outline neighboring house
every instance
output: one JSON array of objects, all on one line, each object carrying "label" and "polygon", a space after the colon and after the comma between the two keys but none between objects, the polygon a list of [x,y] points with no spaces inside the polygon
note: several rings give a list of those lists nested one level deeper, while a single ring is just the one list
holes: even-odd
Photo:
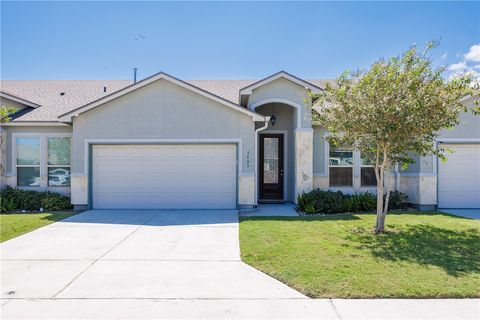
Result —
[{"label": "neighboring house", "polygon": [[[183,81],[164,73],[157,74],[136,83],[129,81],[1,81],[1,104],[14,106],[19,110],[12,121],[1,126],[2,148],[2,163],[6,168],[0,184],[35,190],[48,190],[70,194],[75,208],[235,208],[255,205],[259,202],[295,201],[298,193],[318,188],[348,192],[375,191],[375,179],[371,167],[357,151],[331,150],[324,138],[326,130],[312,121],[308,92],[319,93],[326,81],[301,79],[284,72],[280,72],[261,80],[205,80]],[[446,164],[439,163],[435,157],[423,157],[405,170],[396,170],[389,179],[394,188],[408,193],[412,203],[422,208],[445,207],[480,207],[480,118],[466,112],[461,117],[462,122],[455,130],[442,132],[439,142],[450,145],[455,151]],[[470,97],[465,103],[473,103]]]}]

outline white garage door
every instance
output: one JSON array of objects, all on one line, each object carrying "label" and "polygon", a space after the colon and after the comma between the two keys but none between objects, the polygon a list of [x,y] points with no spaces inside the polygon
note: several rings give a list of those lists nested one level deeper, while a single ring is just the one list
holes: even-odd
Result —
[{"label": "white garage door", "polygon": [[458,144],[456,145],[444,145],[453,150],[454,154],[447,154],[448,160],[444,163],[439,160],[439,166],[438,185],[439,183],[438,204],[439,208],[480,208],[480,144]]},{"label": "white garage door", "polygon": [[120,208],[125,209],[232,209],[236,207],[236,145],[99,145],[93,147],[93,179],[92,192],[93,208],[100,209]]}]

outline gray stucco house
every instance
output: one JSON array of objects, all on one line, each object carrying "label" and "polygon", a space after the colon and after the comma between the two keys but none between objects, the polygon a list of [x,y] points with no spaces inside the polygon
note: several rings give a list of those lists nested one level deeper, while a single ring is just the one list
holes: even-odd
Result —
[{"label": "gray stucco house", "polygon": [[[296,194],[316,188],[348,192],[375,191],[375,181],[371,167],[356,150],[332,150],[324,139],[326,131],[312,120],[307,92],[321,92],[325,80],[304,80],[283,71],[260,80],[205,80],[183,81],[164,73],[159,73],[135,83],[131,81],[55,81],[1,80],[1,103],[19,109],[11,122],[1,126],[1,161],[5,169],[1,177],[1,185],[36,190],[48,190],[69,194],[76,208],[235,208],[253,206],[260,202],[296,201]],[[449,145],[455,152],[445,164],[432,157],[422,157],[405,170],[397,169],[388,176],[393,188],[408,193],[411,202],[422,208],[480,208],[480,118],[464,112],[459,126],[453,130],[442,132],[437,142]],[[474,102],[472,97],[463,99],[468,107]]]}]

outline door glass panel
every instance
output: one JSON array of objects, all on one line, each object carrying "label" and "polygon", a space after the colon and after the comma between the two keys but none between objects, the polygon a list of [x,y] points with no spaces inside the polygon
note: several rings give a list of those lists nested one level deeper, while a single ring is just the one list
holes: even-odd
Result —
[{"label": "door glass panel", "polygon": [[279,169],[279,143],[278,138],[264,138],[264,173],[263,171],[264,179],[264,183],[274,184],[279,182],[279,175],[278,177],[279,172],[278,167]]}]

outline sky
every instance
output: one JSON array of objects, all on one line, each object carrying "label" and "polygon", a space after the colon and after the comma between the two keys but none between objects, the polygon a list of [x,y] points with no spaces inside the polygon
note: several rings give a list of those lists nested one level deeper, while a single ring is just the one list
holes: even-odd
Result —
[{"label": "sky", "polygon": [[139,80],[161,70],[182,79],[248,79],[263,78],[282,69],[302,78],[334,78],[344,71],[367,67],[377,59],[390,57],[399,54],[415,44],[422,47],[432,39],[441,43],[431,54],[435,64],[448,65],[450,74],[465,71],[480,72],[480,2],[225,2],[17,2],[2,1],[0,5],[1,15],[1,43],[0,78],[5,79],[131,79],[134,67],[138,68]]}]

